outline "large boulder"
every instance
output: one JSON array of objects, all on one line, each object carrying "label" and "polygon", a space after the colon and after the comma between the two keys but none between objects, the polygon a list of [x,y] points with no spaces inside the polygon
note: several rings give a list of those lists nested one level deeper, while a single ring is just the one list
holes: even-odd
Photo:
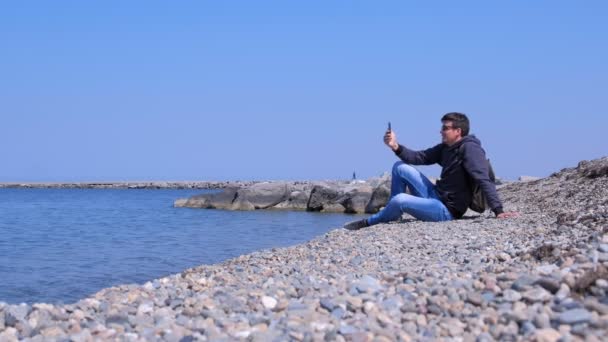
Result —
[{"label": "large boulder", "polygon": [[374,177],[370,178],[367,180],[367,184],[375,188],[382,184],[384,184],[388,182],[390,185],[391,177],[391,173],[389,172],[384,172],[383,174],[378,177]]},{"label": "large boulder", "polygon": [[255,209],[266,209],[274,206],[288,199],[291,192],[290,188],[286,182],[279,182],[277,183],[259,183],[238,191],[235,201],[235,210],[251,210],[251,206]]},{"label": "large boulder", "polygon": [[220,192],[210,193],[193,196],[184,201],[183,198],[175,201],[174,205],[181,207],[199,208],[216,209],[232,209],[232,205],[237,195],[238,189],[239,188],[233,187],[227,188]]},{"label": "large boulder", "polygon": [[344,207],[344,212],[349,213],[364,213],[367,205],[370,201],[372,196],[373,190],[372,186],[363,185],[359,187],[348,192],[340,197],[337,201],[339,203]]},{"label": "large boulder", "polygon": [[271,208],[271,209],[294,210],[306,210],[310,196],[312,190],[300,190],[292,191],[287,199]]},{"label": "large boulder", "polygon": [[312,188],[310,197],[307,204],[307,211],[322,211],[325,206],[329,208],[331,203],[337,203],[334,201],[340,197],[340,191],[336,188],[325,185],[316,185]]},{"label": "large boulder", "polygon": [[371,214],[376,213],[383,207],[387,204],[390,197],[390,183],[386,182],[376,187],[373,191],[370,199],[365,208],[365,213],[369,213]]},{"label": "large boulder", "polygon": [[326,213],[344,213],[346,209],[345,208],[342,204],[336,202],[332,202],[324,205],[322,210],[321,211],[321,212]]}]

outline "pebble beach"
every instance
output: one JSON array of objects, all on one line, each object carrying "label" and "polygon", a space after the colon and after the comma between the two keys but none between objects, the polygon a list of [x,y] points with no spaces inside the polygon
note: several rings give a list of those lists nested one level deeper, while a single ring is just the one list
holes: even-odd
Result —
[{"label": "pebble beach", "polygon": [[10,305],[0,302],[0,341],[87,341],[104,340],[127,341],[401,341],[600,341],[608,339],[608,161],[608,157],[582,163],[542,179],[508,184],[498,189],[506,210],[519,212],[519,218],[496,220],[489,211],[482,215],[471,213],[461,220],[435,223],[417,221],[407,217],[399,222],[374,226],[357,231],[347,231],[339,227],[304,244],[256,252],[213,265],[204,265],[143,284],[124,285],[105,289],[90,297],[70,305],[32,304]]}]

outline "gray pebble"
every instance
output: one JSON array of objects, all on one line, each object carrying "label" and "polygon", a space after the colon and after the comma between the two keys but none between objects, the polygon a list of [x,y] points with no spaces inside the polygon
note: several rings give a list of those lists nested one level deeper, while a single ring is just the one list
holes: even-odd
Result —
[{"label": "gray pebble", "polygon": [[558,319],[561,324],[569,324],[571,325],[581,323],[587,323],[591,321],[592,316],[588,310],[584,309],[572,309],[574,310],[569,310],[562,313],[558,316]]}]

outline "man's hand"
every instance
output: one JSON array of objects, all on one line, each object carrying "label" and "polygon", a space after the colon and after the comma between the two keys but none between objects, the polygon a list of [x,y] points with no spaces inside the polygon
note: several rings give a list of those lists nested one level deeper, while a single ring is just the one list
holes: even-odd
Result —
[{"label": "man's hand", "polygon": [[520,215],[516,212],[503,212],[496,216],[496,218],[502,219],[518,217]]},{"label": "man's hand", "polygon": [[399,147],[395,133],[391,130],[387,130],[384,136],[384,143],[394,151],[396,151]]}]

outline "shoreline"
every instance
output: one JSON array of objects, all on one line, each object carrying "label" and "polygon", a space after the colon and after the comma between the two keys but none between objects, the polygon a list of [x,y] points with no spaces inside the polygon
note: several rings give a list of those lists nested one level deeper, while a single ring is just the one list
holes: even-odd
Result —
[{"label": "shoreline", "polygon": [[510,340],[577,341],[599,341],[608,338],[608,158],[585,163],[535,182],[510,184],[499,190],[506,209],[518,211],[521,217],[505,220],[493,219],[489,213],[449,222],[423,222],[411,220],[379,225],[353,232],[338,228],[300,245],[252,252],[214,265],[203,265],[139,285],[123,285],[104,289],[74,304],[58,306],[48,304],[0,305],[0,339],[13,340],[28,338],[71,339],[75,341],[89,341],[94,339],[139,341],[246,340],[261,341],[274,340],[401,341],[447,339],[470,341]]}]

